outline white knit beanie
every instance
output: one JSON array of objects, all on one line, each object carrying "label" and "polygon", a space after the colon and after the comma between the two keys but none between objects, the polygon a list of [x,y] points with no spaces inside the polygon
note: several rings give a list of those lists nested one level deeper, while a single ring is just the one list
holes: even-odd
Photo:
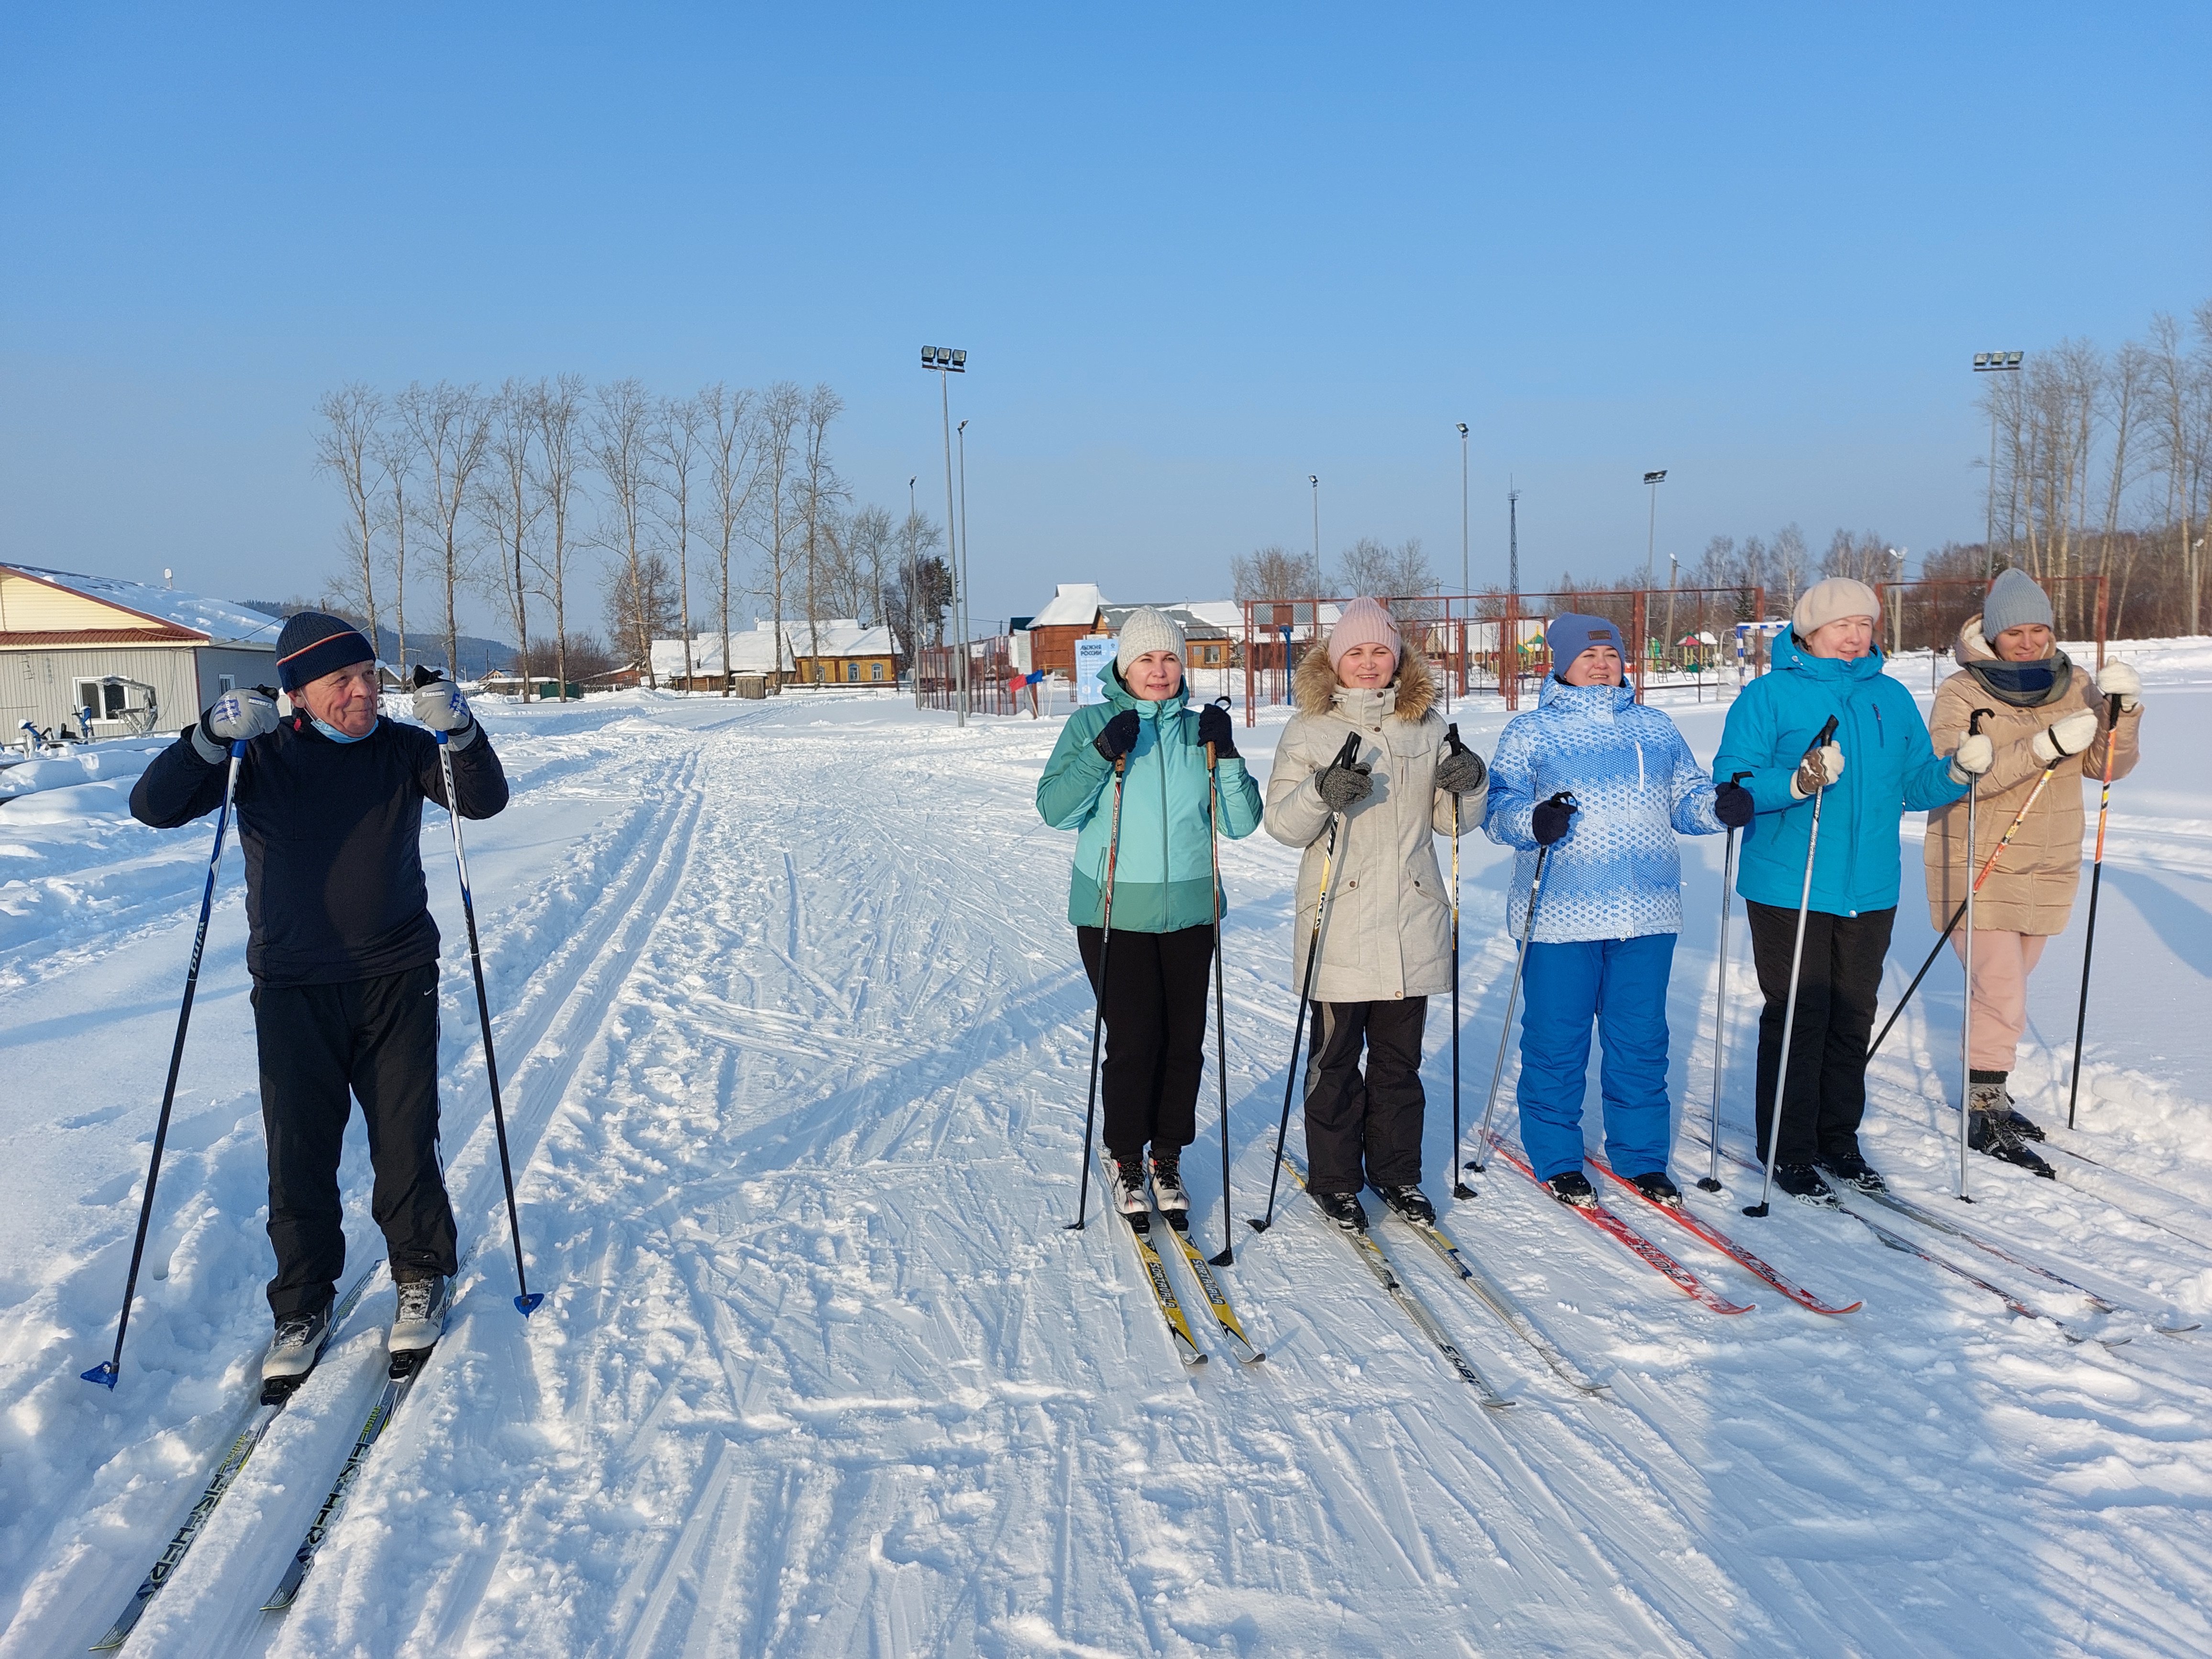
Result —
[{"label": "white knit beanie", "polygon": [[1820,627],[1847,617],[1860,617],[1879,619],[1880,604],[1871,586],[1852,579],[1838,577],[1824,580],[1806,589],[1801,595],[1792,613],[1792,629],[1802,639],[1808,639]]},{"label": "white knit beanie", "polygon": [[1149,653],[1162,650],[1172,652],[1180,662],[1187,660],[1187,642],[1182,629],[1160,611],[1148,606],[1135,609],[1122,623],[1119,633],[1115,659],[1117,670],[1125,676],[1139,658]]}]

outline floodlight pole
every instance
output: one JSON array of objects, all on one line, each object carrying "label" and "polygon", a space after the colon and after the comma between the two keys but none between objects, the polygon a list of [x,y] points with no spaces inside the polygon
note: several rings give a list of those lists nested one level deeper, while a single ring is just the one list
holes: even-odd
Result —
[{"label": "floodlight pole", "polygon": [[[965,349],[925,346],[922,349],[923,367],[940,374],[941,410],[944,428],[947,502],[948,569],[956,584],[953,611],[955,632],[964,632],[959,620],[966,597],[961,576],[955,491],[952,429],[949,414],[949,374],[964,372]],[[960,697],[957,710],[957,725],[965,727],[969,708],[966,643],[964,638],[958,642],[961,656]],[[919,656],[917,653],[917,693],[919,697]]]},{"label": "floodlight pole", "polygon": [[[1995,468],[1996,458],[1998,404],[1993,382],[1990,396],[1990,434],[1987,481],[1987,500],[1985,520],[1985,581],[1995,580],[1994,515]],[[1972,368],[1977,374],[2018,372],[2021,368],[2025,354],[2017,351],[1975,353]]]},{"label": "floodlight pole", "polygon": [[969,589],[968,532],[965,514],[964,434],[968,419],[963,419],[957,426],[959,522],[960,526],[959,581],[959,603],[957,611],[962,635],[962,680],[963,708],[970,702],[970,654],[968,642],[972,634],[972,616],[969,610]]},{"label": "floodlight pole", "polygon": [[914,521],[919,517],[915,488],[919,475],[909,477],[909,514],[908,527],[910,556],[908,565],[907,608],[909,633],[908,643],[913,677],[915,706],[918,711],[923,707],[920,654],[920,634],[917,625],[919,599],[919,544],[912,539]]},{"label": "floodlight pole", "polygon": [[1315,570],[1316,584],[1320,582],[1320,540],[1318,528],[1318,475],[1309,475],[1312,495],[1313,528]]}]

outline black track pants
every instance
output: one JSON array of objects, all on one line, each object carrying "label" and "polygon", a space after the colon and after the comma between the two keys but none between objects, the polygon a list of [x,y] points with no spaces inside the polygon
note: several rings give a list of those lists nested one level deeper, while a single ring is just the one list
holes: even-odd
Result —
[{"label": "black track pants", "polygon": [[[1412,1185],[1419,1183],[1425,1098],[1419,1076],[1426,998],[1413,997],[1385,1001],[1315,1004],[1304,1107],[1311,1190],[1318,1194],[1357,1193],[1364,1184]],[[1367,1054],[1364,1076],[1360,1066],[1363,1042]]]},{"label": "black track pants", "polygon": [[278,1266],[266,1294],[277,1320],[313,1311],[331,1301],[345,1264],[342,1203],[337,1177],[350,1094],[361,1102],[374,1175],[371,1213],[384,1234],[394,1277],[456,1271],[456,1232],[438,1158],[437,1064],[439,1026],[436,965],[428,964],[394,975],[327,986],[256,987],[253,996],[270,1182],[269,1233]]},{"label": "black track pants", "polygon": [[[1803,1164],[1858,1152],[1856,1135],[1865,1105],[1865,1064],[1881,973],[1896,914],[1894,908],[1850,916],[1808,911],[1778,1157],[1779,1164]],[[1755,1098],[1759,1152],[1763,1158],[1768,1145],[1797,921],[1796,909],[1746,901],[1757,975],[1765,1000],[1760,1017]]]},{"label": "black track pants", "polygon": [[1103,1142],[1110,1156],[1135,1158],[1149,1144],[1179,1151],[1195,1139],[1194,1109],[1203,1068],[1213,938],[1211,923],[1162,934],[1115,931],[1108,957],[1109,983],[1100,991],[1099,967],[1103,939],[1102,930],[1085,927],[1077,928],[1080,955],[1095,993],[1100,994],[1106,1030],[1103,1077]]}]

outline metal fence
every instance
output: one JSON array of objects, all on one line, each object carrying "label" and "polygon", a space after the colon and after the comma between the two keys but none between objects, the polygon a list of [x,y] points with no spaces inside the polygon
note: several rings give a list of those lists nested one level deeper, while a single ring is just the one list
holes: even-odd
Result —
[{"label": "metal fence", "polygon": [[[1453,699],[1496,694],[1507,709],[1518,709],[1552,668],[1543,632],[1554,616],[1571,611],[1601,616],[1615,623],[1630,646],[1629,673],[1639,698],[1654,685],[1720,696],[1765,669],[1771,629],[1763,629],[1765,590],[1756,586],[1739,589],[1601,590],[1547,593],[1403,596],[1382,599],[1407,639],[1420,649],[1439,675],[1448,709]],[[1315,598],[1290,600],[1243,601],[1246,724],[1254,723],[1258,708],[1289,702],[1291,679],[1304,653],[1321,643],[1347,599]]]},{"label": "metal fence", "polygon": [[921,647],[916,665],[921,706],[945,712],[956,712],[961,706],[961,654],[967,653],[969,711],[976,714],[1012,715],[1033,708],[1036,689],[1022,683],[1025,678],[1014,663],[1012,635],[1000,634],[964,642]]}]

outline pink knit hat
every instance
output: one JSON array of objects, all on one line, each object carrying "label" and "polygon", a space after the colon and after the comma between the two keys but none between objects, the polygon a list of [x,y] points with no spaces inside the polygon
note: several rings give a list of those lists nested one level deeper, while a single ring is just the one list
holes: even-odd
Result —
[{"label": "pink knit hat", "polygon": [[1355,646],[1379,643],[1387,645],[1395,660],[1403,653],[1400,631],[1388,610],[1373,599],[1362,596],[1344,607],[1338,622],[1331,628],[1326,645],[1331,666],[1337,666],[1344,652]]}]

